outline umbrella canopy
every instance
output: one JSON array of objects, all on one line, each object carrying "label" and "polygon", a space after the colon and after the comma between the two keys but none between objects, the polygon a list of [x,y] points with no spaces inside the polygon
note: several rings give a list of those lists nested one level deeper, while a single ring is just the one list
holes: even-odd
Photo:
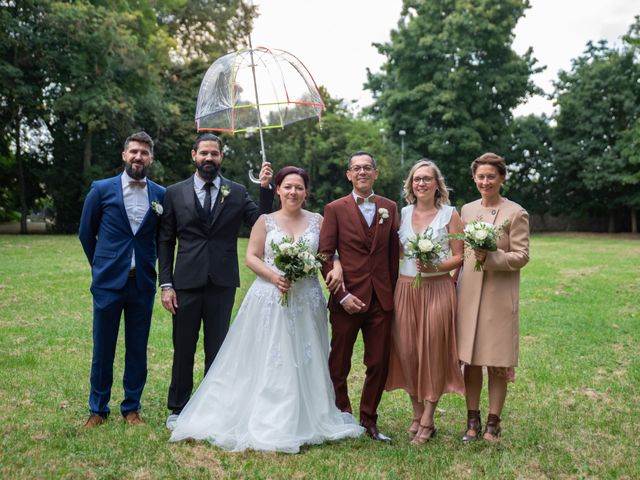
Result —
[{"label": "umbrella canopy", "polygon": [[195,117],[198,131],[237,132],[277,128],[311,117],[320,117],[324,104],[316,84],[308,70],[294,55],[282,50],[273,50],[263,47],[242,50],[228,54],[216,60],[209,68],[200,86]]}]

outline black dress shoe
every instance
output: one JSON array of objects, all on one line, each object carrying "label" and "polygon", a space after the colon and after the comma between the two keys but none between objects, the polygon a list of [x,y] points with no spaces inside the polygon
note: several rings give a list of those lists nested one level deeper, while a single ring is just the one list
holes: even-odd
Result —
[{"label": "black dress shoe", "polygon": [[391,438],[387,436],[380,432],[375,424],[371,425],[360,424],[365,428],[367,435],[375,441],[379,441],[385,443],[390,443],[392,442]]}]

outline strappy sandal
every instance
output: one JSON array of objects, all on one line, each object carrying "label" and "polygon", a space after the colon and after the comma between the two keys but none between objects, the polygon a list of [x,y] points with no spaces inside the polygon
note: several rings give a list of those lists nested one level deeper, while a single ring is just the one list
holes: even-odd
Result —
[{"label": "strappy sandal", "polygon": [[[462,438],[463,442],[469,442],[477,439],[482,431],[482,426],[480,412],[479,410],[468,410],[467,415],[467,429],[465,433]],[[471,435],[471,431],[476,432]]]},{"label": "strappy sandal", "polygon": [[413,439],[418,432],[419,431],[420,423],[420,417],[416,418],[413,418],[410,426],[407,431],[407,433],[410,439]]},{"label": "strappy sandal", "polygon": [[420,428],[418,432],[414,438],[411,442],[412,445],[421,446],[427,444],[431,438],[435,436],[437,430],[434,424],[427,426],[420,424]]},{"label": "strappy sandal", "polygon": [[485,431],[483,438],[487,441],[492,442],[497,442],[501,434],[500,420],[499,416],[492,414],[488,414],[487,421]]}]

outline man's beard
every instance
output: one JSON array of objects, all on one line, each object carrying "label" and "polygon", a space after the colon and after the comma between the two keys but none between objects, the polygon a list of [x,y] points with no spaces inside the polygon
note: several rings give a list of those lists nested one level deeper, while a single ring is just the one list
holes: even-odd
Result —
[{"label": "man's beard", "polygon": [[196,166],[200,177],[206,182],[211,182],[218,176],[219,170],[219,166],[212,162],[204,162]]},{"label": "man's beard", "polygon": [[146,177],[147,171],[148,171],[148,167],[143,165],[141,169],[134,170],[133,165],[132,163],[125,163],[125,170],[128,175],[134,180],[140,180]]}]

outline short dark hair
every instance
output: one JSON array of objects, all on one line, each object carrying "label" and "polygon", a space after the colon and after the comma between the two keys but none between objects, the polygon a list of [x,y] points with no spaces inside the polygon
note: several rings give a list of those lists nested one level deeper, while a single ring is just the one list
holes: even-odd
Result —
[{"label": "short dark hair", "polygon": [[127,138],[124,143],[124,150],[126,151],[130,142],[135,141],[135,142],[144,143],[148,145],[150,149],[151,154],[153,154],[154,148],[154,143],[151,137],[145,131],[141,131],[133,134],[128,137]]},{"label": "short dark hair", "polygon": [[372,153],[369,152],[365,150],[360,150],[350,155],[348,164],[348,168],[350,168],[351,164],[351,160],[356,156],[365,155],[370,157],[372,161],[372,164],[374,168],[378,168],[377,167],[376,161]]},{"label": "short dark hair", "polygon": [[471,165],[471,172],[474,177],[477,169],[481,165],[489,165],[495,167],[498,171],[501,176],[506,177],[507,172],[505,159],[494,153],[487,152],[474,160]]},{"label": "short dark hair", "polygon": [[223,148],[223,145],[221,139],[217,136],[211,133],[205,133],[198,136],[193,145],[192,149],[197,152],[200,143],[204,141],[213,141],[218,143],[221,152]]},{"label": "short dark hair", "polygon": [[309,174],[303,169],[299,167],[293,166],[285,166],[276,173],[274,180],[276,186],[280,186],[284,180],[285,177],[291,174],[296,174],[302,177],[303,181],[305,185],[305,189],[309,189],[310,178]]}]

